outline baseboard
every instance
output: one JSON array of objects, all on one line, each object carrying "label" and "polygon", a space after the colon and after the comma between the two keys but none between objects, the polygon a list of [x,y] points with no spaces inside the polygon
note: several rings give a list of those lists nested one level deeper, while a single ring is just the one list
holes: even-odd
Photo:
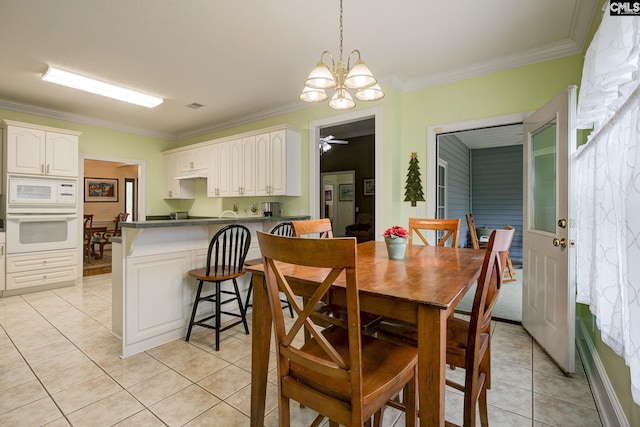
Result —
[{"label": "baseboard", "polygon": [[576,345],[581,357],[584,368],[592,390],[597,407],[599,411],[603,426],[608,427],[631,427],[622,408],[597,351],[589,334],[586,326],[581,318],[577,318],[576,323]]}]

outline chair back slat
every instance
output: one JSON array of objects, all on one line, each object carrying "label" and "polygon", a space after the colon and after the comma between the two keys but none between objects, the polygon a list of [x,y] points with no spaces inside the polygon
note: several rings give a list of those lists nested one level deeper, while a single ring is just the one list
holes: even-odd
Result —
[{"label": "chair back slat", "polygon": [[278,224],[271,229],[270,234],[282,236],[293,237],[294,235],[292,226],[291,222],[283,222]]},{"label": "chair back slat", "polygon": [[245,226],[237,224],[231,224],[219,230],[210,241],[207,255],[206,276],[227,275],[242,272],[244,268],[244,261],[248,252],[251,239],[250,232]]},{"label": "chair back slat", "polygon": [[422,231],[434,230],[435,231],[442,231],[445,233],[443,237],[437,240],[437,246],[444,246],[450,238],[450,247],[457,247],[458,243],[458,237],[460,225],[460,219],[438,219],[416,218],[409,218],[409,241],[412,246],[413,244],[414,234],[419,237],[419,238],[425,246],[429,246],[426,236]]},{"label": "chair back slat", "polygon": [[299,221],[291,221],[294,237],[308,237],[311,235],[316,235],[321,238],[333,238],[333,235],[331,221],[327,218],[322,218],[322,219]]}]

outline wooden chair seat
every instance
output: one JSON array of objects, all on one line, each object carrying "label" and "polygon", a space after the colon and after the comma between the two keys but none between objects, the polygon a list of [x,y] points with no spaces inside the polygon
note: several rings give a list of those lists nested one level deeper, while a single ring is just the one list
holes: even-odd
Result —
[{"label": "wooden chair seat", "polygon": [[206,267],[190,270],[188,273],[189,275],[197,280],[201,280],[210,282],[232,280],[232,279],[240,277],[246,273],[243,271],[236,272],[228,274],[225,270],[218,266],[218,271],[212,271],[207,274],[207,269]]}]

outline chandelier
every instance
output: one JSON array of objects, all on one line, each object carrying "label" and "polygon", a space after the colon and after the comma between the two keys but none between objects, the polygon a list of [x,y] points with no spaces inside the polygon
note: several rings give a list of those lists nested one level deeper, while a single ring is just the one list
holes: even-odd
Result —
[{"label": "chandelier", "polygon": [[[346,65],[343,59],[343,9],[342,0],[340,0],[340,21],[339,30],[340,34],[339,59],[336,65],[333,55],[328,51],[323,51],[319,61],[305,82],[305,86],[300,96],[301,100],[308,102],[324,102],[328,97],[325,89],[335,88],[335,92],[328,103],[330,107],[337,110],[347,110],[355,107],[355,102],[348,89],[355,90],[355,97],[362,101],[375,101],[385,97],[383,92],[367,65],[363,61],[359,50],[354,50],[349,54]],[[330,59],[331,69],[324,60],[325,55]],[[355,62],[351,68],[351,60],[355,57]]]}]

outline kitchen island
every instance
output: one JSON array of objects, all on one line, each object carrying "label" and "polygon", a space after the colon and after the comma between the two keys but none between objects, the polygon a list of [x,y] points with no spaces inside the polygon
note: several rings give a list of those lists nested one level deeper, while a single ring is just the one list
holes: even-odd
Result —
[{"label": "kitchen island", "polygon": [[[204,218],[177,220],[137,221],[122,223],[122,238],[112,238],[112,275],[113,279],[112,302],[112,332],[122,340],[122,356],[127,357],[185,336],[198,283],[188,275],[188,271],[205,266],[207,251],[210,240],[218,230],[229,224],[241,224],[249,228],[252,237],[247,259],[260,258],[260,252],[256,236],[258,230],[267,232],[279,222],[309,219],[309,216],[273,217],[248,216],[235,218]],[[246,295],[249,285],[250,275],[246,274],[237,281],[242,294]],[[199,304],[203,311],[212,310],[211,305]]]}]

